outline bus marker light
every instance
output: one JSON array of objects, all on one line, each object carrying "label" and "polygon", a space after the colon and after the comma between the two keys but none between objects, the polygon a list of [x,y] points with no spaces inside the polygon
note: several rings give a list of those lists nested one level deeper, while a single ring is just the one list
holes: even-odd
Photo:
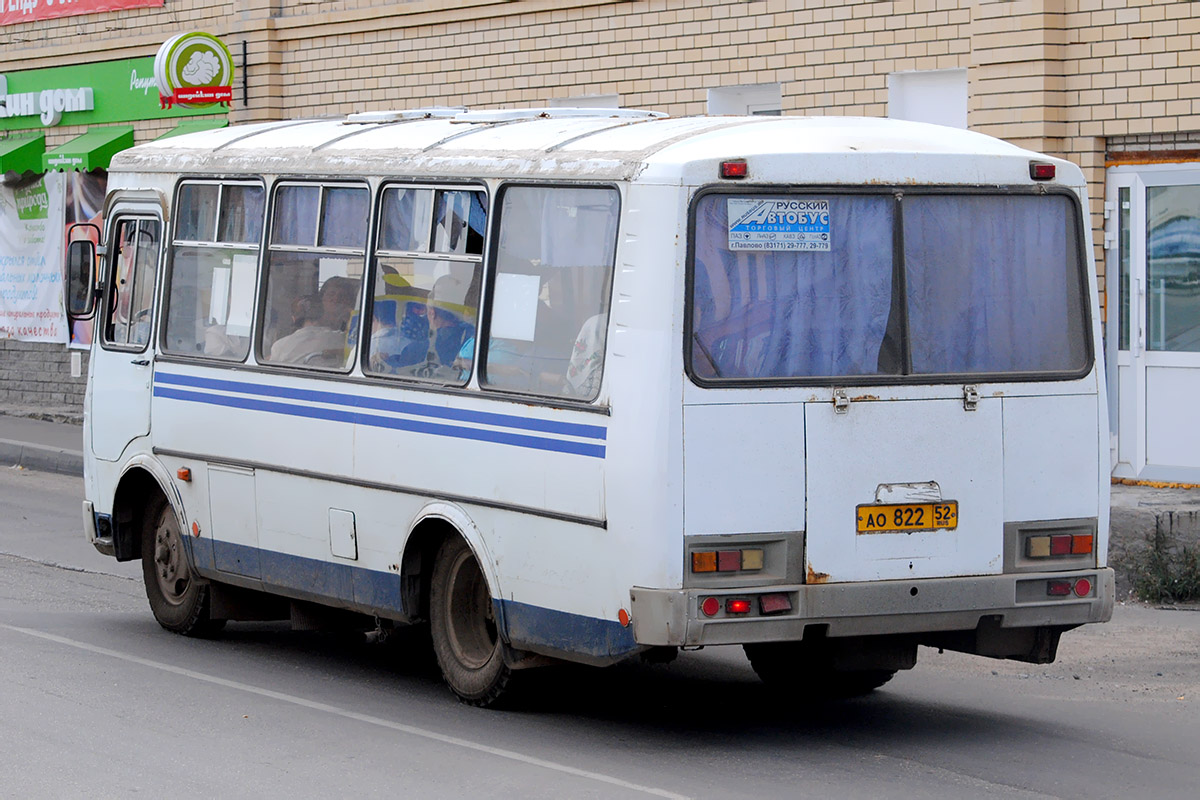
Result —
[{"label": "bus marker light", "polygon": [[1071,550],[1072,554],[1091,554],[1093,547],[1093,535],[1074,535],[1072,538],[1072,546]]},{"label": "bus marker light", "polygon": [[720,177],[728,179],[739,179],[748,177],[748,163],[743,159],[720,162]]},{"label": "bus marker light", "polygon": [[1030,162],[1029,169],[1030,178],[1034,180],[1044,181],[1045,180],[1054,180],[1056,173],[1056,168],[1054,164],[1039,162]]},{"label": "bus marker light", "polygon": [[760,612],[765,615],[776,614],[790,612],[792,609],[790,599],[786,593],[775,593],[762,595],[759,597]]},{"label": "bus marker light", "polygon": [[741,551],[741,569],[744,571],[761,570],[764,565],[764,551],[760,549],[746,549]]},{"label": "bus marker light", "polygon": [[194,537],[200,537],[200,528],[197,521],[193,521],[192,526],[192,532]]},{"label": "bus marker light", "polygon": [[1072,590],[1070,581],[1064,580],[1050,580],[1047,584],[1047,596],[1066,596],[1070,594]]},{"label": "bus marker light", "polygon": [[631,620],[630,616],[627,609],[621,608],[618,613],[618,620],[622,627],[629,627]]},{"label": "bus marker light", "polygon": [[747,599],[729,599],[726,603],[726,612],[732,614],[747,614],[752,610],[751,601]]},{"label": "bus marker light", "polygon": [[711,617],[716,615],[720,608],[720,604],[717,598],[713,597],[708,597],[701,603],[701,610],[706,616]]},{"label": "bus marker light", "polygon": [[191,482],[191,473],[189,468],[183,467],[177,470],[177,478],[182,481],[187,482]]},{"label": "bus marker light", "polygon": [[1081,578],[1074,583],[1074,590],[1075,594],[1080,597],[1084,597],[1090,594],[1092,586],[1089,579]]},{"label": "bus marker light", "polygon": [[739,571],[741,567],[742,552],[738,550],[720,551],[717,554],[717,571],[724,572]]},{"label": "bus marker light", "polygon": [[711,572],[717,571],[717,553],[714,551],[692,552],[692,572],[696,573]]}]

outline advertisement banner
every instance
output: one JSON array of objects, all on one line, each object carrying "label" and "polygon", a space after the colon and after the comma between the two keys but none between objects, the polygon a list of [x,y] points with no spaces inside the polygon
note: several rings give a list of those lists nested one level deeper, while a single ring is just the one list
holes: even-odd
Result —
[{"label": "advertisement banner", "polygon": [[147,7],[163,7],[166,0],[0,0],[0,26],[77,15],[91,14],[111,11]]},{"label": "advertisement banner", "polygon": [[0,130],[22,130],[51,127],[58,124],[91,125],[223,113],[225,109],[177,105],[170,109],[161,108],[154,56],[5,73],[0,75],[0,120]]},{"label": "advertisement banner", "polygon": [[63,294],[63,241],[64,177],[58,173],[48,173],[32,184],[19,188],[0,186],[0,338],[13,338],[23,341],[67,343],[69,337]]}]

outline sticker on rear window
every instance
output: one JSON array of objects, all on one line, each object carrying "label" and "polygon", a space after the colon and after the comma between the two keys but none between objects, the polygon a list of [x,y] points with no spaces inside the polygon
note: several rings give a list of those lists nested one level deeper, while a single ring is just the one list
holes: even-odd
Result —
[{"label": "sticker on rear window", "polygon": [[828,200],[728,198],[727,203],[728,223],[728,246],[730,250],[772,250],[827,251],[831,249],[831,229]]}]

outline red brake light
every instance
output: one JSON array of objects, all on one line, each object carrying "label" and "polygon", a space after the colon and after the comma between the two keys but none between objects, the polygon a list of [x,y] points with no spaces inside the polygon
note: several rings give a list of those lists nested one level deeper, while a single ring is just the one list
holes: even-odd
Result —
[{"label": "red brake light", "polygon": [[1056,535],[1051,537],[1051,555],[1068,555],[1072,553],[1073,540],[1073,536],[1069,535]]},{"label": "red brake light", "polygon": [[747,599],[729,599],[726,603],[726,612],[732,614],[745,614],[751,612],[751,601]]},{"label": "red brake light", "polygon": [[719,174],[721,178],[730,179],[739,179],[748,177],[748,163],[743,159],[726,161],[721,162]]},{"label": "red brake light", "polygon": [[741,550],[733,550],[731,551],[717,551],[717,571],[722,572],[739,571],[741,568]]},{"label": "red brake light", "polygon": [[1030,162],[1029,169],[1031,179],[1040,181],[1053,180],[1056,175],[1056,168],[1054,164],[1039,162]]}]

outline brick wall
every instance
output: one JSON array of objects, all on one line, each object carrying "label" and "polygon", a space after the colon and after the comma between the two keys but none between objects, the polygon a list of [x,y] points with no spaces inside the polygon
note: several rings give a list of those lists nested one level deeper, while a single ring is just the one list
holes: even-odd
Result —
[{"label": "brick wall", "polygon": [[[68,350],[64,345],[15,341],[10,339],[0,339],[0,407],[26,415],[59,420],[68,419],[77,421],[81,419],[86,382],[88,355],[86,351]],[[80,356],[81,376],[76,378],[71,377],[71,362],[72,352]]]}]

